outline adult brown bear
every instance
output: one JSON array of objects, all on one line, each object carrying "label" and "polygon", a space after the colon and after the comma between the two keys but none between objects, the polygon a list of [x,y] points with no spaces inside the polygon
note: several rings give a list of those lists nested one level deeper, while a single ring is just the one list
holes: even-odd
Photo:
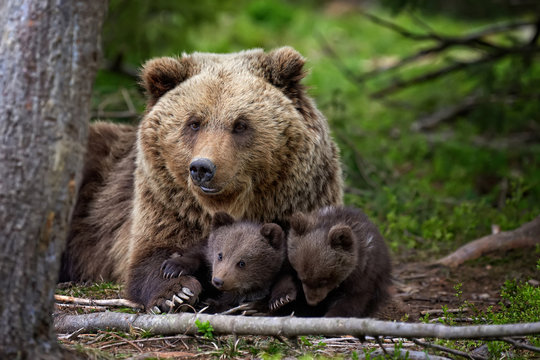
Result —
[{"label": "adult brown bear", "polygon": [[124,283],[127,297],[150,308],[154,306],[169,310],[174,295],[185,290],[195,300],[201,289],[197,279],[186,276],[165,280],[160,274],[160,265],[175,252],[185,250],[204,239],[209,233],[212,214],[224,210],[235,218],[263,222],[282,221],[297,211],[307,212],[324,206],[342,204],[342,181],[338,150],[331,138],[326,120],[308,96],[300,82],[304,75],[302,56],[292,48],[284,47],[265,54],[261,49],[229,54],[196,53],[178,58],[167,57],[150,60],[143,67],[141,77],[148,99],[147,109],[138,128],[97,122],[91,126],[86,163],[61,272],[61,280],[87,281],[106,280]]}]

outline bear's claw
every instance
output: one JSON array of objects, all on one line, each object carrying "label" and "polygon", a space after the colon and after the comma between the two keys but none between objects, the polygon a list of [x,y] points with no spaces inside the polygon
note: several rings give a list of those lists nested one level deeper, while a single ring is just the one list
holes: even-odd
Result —
[{"label": "bear's claw", "polygon": [[[194,305],[198,299],[198,295],[202,289],[200,284],[197,279],[189,276],[184,276],[179,278],[173,278],[165,281],[162,285],[162,289],[149,304],[148,308],[150,312],[158,314],[163,312],[168,313],[179,311],[182,311],[187,306]],[[193,287],[193,290],[187,287],[188,286]]]},{"label": "bear's claw", "polygon": [[284,296],[286,297],[282,297],[278,299],[276,299],[270,303],[269,307],[271,311],[275,311],[279,309],[285,305],[291,302],[292,300],[289,296],[289,295]]},{"label": "bear's claw", "polygon": [[183,286],[182,291],[189,296],[194,296],[194,294],[189,288],[185,287],[184,288]]}]

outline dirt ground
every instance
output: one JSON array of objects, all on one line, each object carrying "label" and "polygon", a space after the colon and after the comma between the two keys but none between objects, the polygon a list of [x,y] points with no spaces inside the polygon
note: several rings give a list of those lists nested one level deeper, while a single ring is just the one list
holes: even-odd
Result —
[{"label": "dirt ground", "polygon": [[[408,321],[416,321],[423,316],[425,311],[433,311],[440,310],[444,304],[450,309],[458,308],[465,301],[473,304],[480,310],[484,310],[488,307],[499,303],[501,286],[508,280],[532,281],[534,285],[538,279],[538,273],[535,269],[538,258],[538,253],[531,249],[521,249],[511,251],[494,253],[477,260],[468,262],[457,268],[453,269],[438,267],[433,267],[425,263],[396,263],[394,269],[395,285],[394,303],[385,310],[381,317],[390,320],[402,320],[403,315],[408,313]],[[456,286],[460,288],[462,293],[460,297],[456,296]],[[430,319],[437,317],[435,312]]]},{"label": "dirt ground", "polygon": [[[441,310],[444,305],[449,309],[456,309],[466,301],[473,304],[477,309],[484,310],[492,305],[496,311],[500,300],[500,290],[505,281],[514,279],[537,284],[539,272],[535,270],[539,254],[533,249],[522,249],[505,252],[495,253],[478,260],[467,263],[455,269],[432,267],[425,263],[402,263],[395,259],[394,270],[395,286],[392,303],[381,312],[379,318],[389,320],[415,322],[424,317],[426,311],[431,312],[429,319],[433,321],[442,315]],[[126,359],[169,358],[175,359],[198,358],[260,358],[256,353],[277,351],[285,358],[296,358],[306,353],[310,353],[332,357],[338,356],[350,358],[353,351],[363,355],[363,349],[379,347],[374,340],[363,342],[351,337],[324,339],[325,347],[319,347],[311,340],[312,345],[297,339],[291,339],[256,337],[243,337],[239,339],[229,336],[225,336],[210,340],[203,338],[183,335],[164,337],[141,333],[135,329],[132,335],[127,336],[111,332],[99,332],[95,334],[78,334],[72,337],[60,336],[61,342],[72,348],[81,348],[81,344],[95,358],[119,358]],[[410,342],[403,345],[405,349],[413,351],[422,349]],[[58,308],[57,312],[75,312],[73,308]],[[456,296],[456,287],[459,283],[462,293],[460,297]],[[78,308],[77,313],[86,312]],[[467,317],[466,311],[462,316]]]}]

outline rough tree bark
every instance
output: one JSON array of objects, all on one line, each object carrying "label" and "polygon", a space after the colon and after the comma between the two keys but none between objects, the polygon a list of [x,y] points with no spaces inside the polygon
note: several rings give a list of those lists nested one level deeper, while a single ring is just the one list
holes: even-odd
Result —
[{"label": "rough tree bark", "polygon": [[53,295],[57,278],[60,256],[63,249],[82,164],[87,134],[91,88],[97,67],[99,36],[107,5],[107,0],[2,0],[0,4],[0,22],[2,29],[0,40],[0,307],[0,359],[60,359],[66,354],[58,346],[52,325]]}]

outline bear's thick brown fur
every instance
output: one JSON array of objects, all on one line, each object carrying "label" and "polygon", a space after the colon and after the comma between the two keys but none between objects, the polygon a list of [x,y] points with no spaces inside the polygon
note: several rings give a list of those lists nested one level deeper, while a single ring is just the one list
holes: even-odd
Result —
[{"label": "bear's thick brown fur", "polygon": [[127,297],[146,306],[160,305],[186,287],[196,296],[201,289],[197,279],[184,276],[165,280],[160,274],[160,265],[176,251],[188,249],[203,240],[209,233],[211,217],[216,211],[226,211],[235,218],[263,222],[279,221],[298,211],[306,212],[328,205],[340,204],[342,200],[342,181],[337,147],[330,138],[327,122],[306,94],[302,84],[304,59],[292,48],[285,47],[266,53],[259,49],[224,55],[197,53],[176,58],[159,58],[148,61],[143,67],[141,78],[148,95],[147,110],[136,130],[130,127],[100,123],[91,126],[85,172],[62,267],[61,280],[110,280],[124,283]]},{"label": "bear's thick brown fur", "polygon": [[306,307],[297,302],[297,313],[304,316],[322,315],[329,317],[364,317],[373,315],[389,298],[389,289],[391,282],[391,264],[389,252],[379,231],[364,213],[357,209],[346,207],[326,207],[306,215],[301,213],[293,215],[290,222],[291,228],[288,238],[288,258],[300,281],[307,305]]}]

